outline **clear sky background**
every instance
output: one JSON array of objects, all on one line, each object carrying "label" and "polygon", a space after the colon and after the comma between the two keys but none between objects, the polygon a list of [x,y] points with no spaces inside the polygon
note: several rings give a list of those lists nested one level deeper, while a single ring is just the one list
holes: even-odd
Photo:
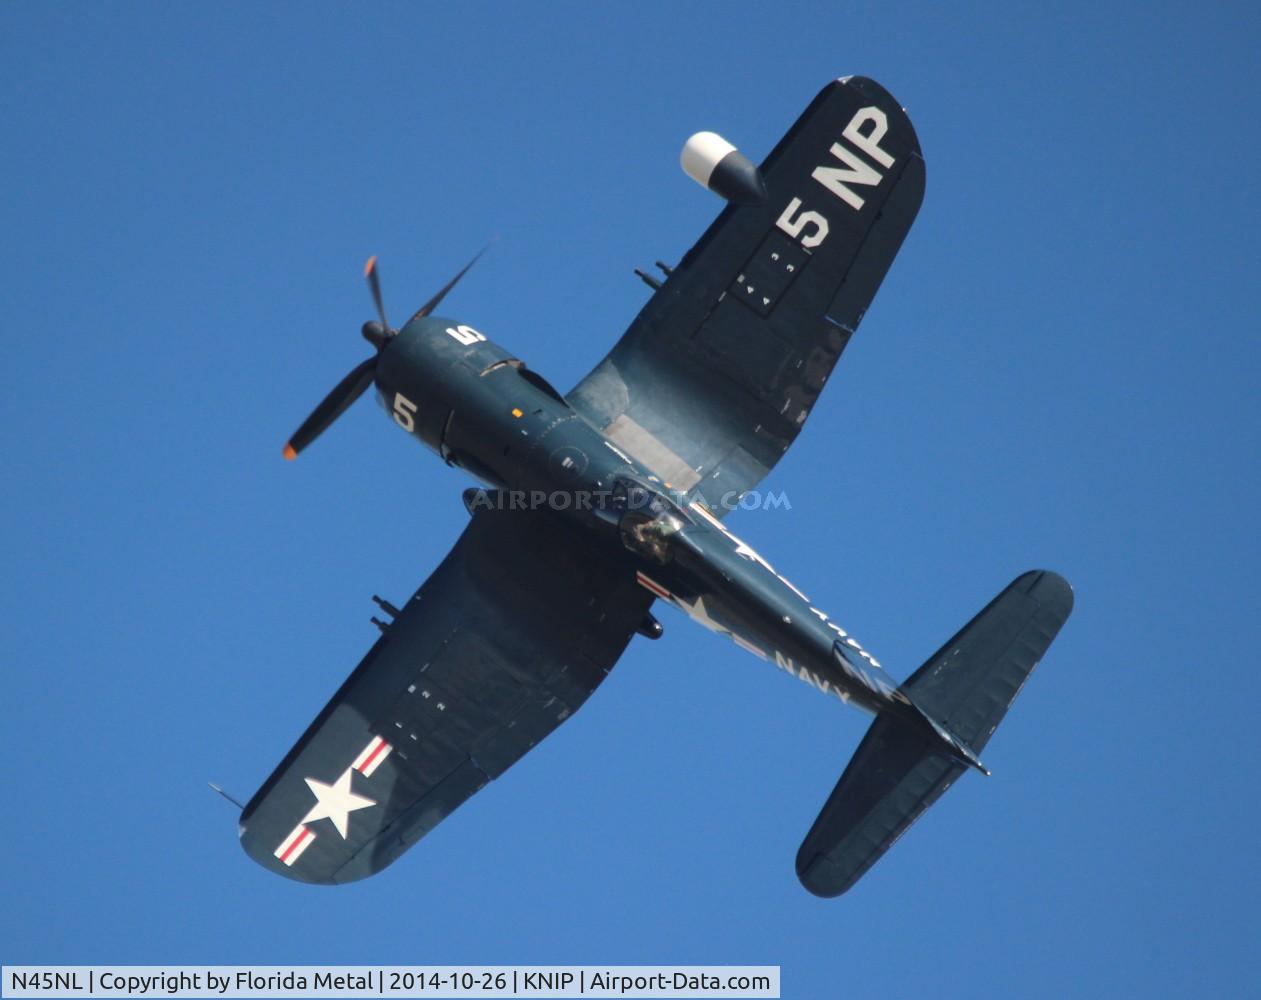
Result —
[{"label": "clear sky background", "polygon": [[[0,397],[4,803],[0,955],[5,963],[779,963],[785,997],[1256,995],[1259,959],[1257,565],[1261,224],[1257,118],[1261,24],[1254,6],[1195,5],[1025,4],[419,5],[4,4],[0,9],[0,308],[8,388]],[[370,594],[406,600],[463,530],[462,476],[419,448],[365,400],[292,465],[280,446],[325,392],[369,351],[357,330],[373,314],[359,268],[378,253],[390,316],[406,317],[493,235],[500,240],[445,305],[566,389],[602,357],[650,294],[630,269],[680,258],[722,206],[677,167],[686,136],[713,128],[759,162],[826,81],[855,72],[875,77],[907,106],[925,151],[929,188],[917,223],[802,437],[766,484],[789,494],[792,511],[736,513],[728,522],[903,678],[1014,576],[1033,566],[1058,569],[1076,586],[1076,612],[984,755],[995,776],[968,775],[843,899],[818,901],[796,883],[793,855],[868,722],[665,609],[663,641],[635,640],[607,683],[577,716],[380,877],[328,891],[269,876],[238,849],[235,812],[205,782],[248,798],[375,639]]]}]

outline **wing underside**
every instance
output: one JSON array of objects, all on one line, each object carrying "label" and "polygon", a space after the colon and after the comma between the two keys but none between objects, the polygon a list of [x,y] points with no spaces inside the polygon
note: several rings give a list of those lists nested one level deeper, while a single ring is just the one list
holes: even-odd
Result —
[{"label": "wing underside", "polygon": [[826,86],[760,167],[769,195],[762,204],[728,205],[650,300],[610,354],[569,394],[570,403],[609,437],[675,487],[701,496],[719,515],[767,474],[799,433],[827,379],[881,283],[918,210],[924,192],[924,166],[914,129],[900,105],[874,81],[854,76]]},{"label": "wing underside", "polygon": [[537,511],[479,511],[447,558],[413,597],[242,813],[241,838],[247,853],[269,870],[305,882],[340,883],[363,878],[384,868],[481,787],[498,776],[581,706],[615,663],[652,600],[623,567],[597,557],[582,541]]}]

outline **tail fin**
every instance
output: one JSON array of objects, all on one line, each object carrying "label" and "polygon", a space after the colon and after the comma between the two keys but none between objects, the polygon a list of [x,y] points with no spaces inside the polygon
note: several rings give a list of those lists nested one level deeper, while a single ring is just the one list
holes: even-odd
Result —
[{"label": "tail fin", "polygon": [[[872,725],[801,846],[796,863],[799,879],[811,893],[835,897],[848,890],[967,767],[929,727],[917,727],[889,713],[881,713]],[[1015,580],[904,683],[902,690],[922,713],[975,754],[984,747],[1028,677],[1072,611],[1072,591],[1065,579],[1048,571],[1032,571]]]}]

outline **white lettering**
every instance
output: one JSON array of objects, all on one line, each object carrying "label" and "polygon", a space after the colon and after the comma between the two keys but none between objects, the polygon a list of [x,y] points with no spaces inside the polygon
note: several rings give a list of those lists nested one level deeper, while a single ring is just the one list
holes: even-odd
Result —
[{"label": "white lettering", "polygon": [[[868,155],[871,159],[888,169],[895,161],[894,157],[880,148],[879,143],[888,130],[887,115],[878,107],[867,107],[856,113],[844,130],[843,137],[849,140],[851,144]],[[873,126],[869,134],[864,135],[861,130],[869,122]]]},{"label": "white lettering", "polygon": [[462,345],[469,346],[486,340],[485,336],[478,331],[471,327],[466,325],[459,325],[455,327],[448,327],[445,332]]},{"label": "white lettering", "polygon": [[813,171],[812,177],[833,194],[840,198],[856,210],[861,210],[866,200],[845,185],[849,183],[873,187],[879,185],[883,175],[839,143],[834,143],[830,149],[831,154],[843,163],[845,167],[835,167],[819,166]]},{"label": "white lettering", "polygon": [[[827,236],[829,227],[826,218],[816,211],[801,212],[794,220],[793,216],[802,208],[801,198],[793,198],[776,222],[776,226],[793,238],[798,238],[802,246],[808,249],[816,247],[822,243]],[[815,226],[814,232],[803,235],[806,226]]]},{"label": "white lettering", "polygon": [[396,422],[405,430],[410,433],[415,430],[414,416],[417,410],[417,405],[409,400],[400,393],[396,393],[393,406],[393,415]]}]

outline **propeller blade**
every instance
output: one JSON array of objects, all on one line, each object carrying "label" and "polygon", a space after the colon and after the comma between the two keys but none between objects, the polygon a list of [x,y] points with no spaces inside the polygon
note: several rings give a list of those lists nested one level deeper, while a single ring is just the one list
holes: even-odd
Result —
[{"label": "propeller blade", "polygon": [[283,452],[285,459],[292,460],[312,442],[370,386],[374,379],[377,357],[373,356],[356,367],[330,392],[298,429],[286,444]]},{"label": "propeller blade", "polygon": [[365,264],[364,274],[369,283],[372,296],[383,328],[388,332],[390,327],[386,318],[377,270],[377,257],[373,254]]},{"label": "propeller blade", "polygon": [[490,244],[482,248],[442,289],[420,308],[410,319],[413,320],[430,315],[437,307],[443,299],[489,248]]}]

